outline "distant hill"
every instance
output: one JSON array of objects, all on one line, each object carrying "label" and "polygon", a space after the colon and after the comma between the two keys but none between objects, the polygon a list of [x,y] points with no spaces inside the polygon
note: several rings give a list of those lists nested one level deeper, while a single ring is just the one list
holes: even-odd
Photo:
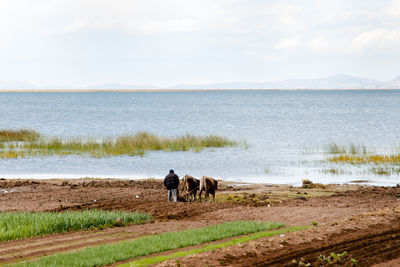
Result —
[{"label": "distant hill", "polygon": [[369,88],[380,88],[384,83],[380,81],[366,78],[355,77],[346,75],[338,75],[325,78],[315,79],[292,79],[281,81],[275,81],[259,83],[244,83],[240,82],[234,83],[219,83],[200,85],[177,85],[175,89],[338,89]]},{"label": "distant hill", "polygon": [[398,76],[396,77],[390,81],[386,83],[383,84],[382,88],[399,89],[400,89],[400,76]]},{"label": "distant hill", "polygon": [[106,84],[94,85],[87,87],[87,89],[93,89],[104,90],[111,89],[122,90],[127,89],[125,90],[134,89],[163,89],[152,85],[133,85],[114,83],[104,83]]},{"label": "distant hill", "polygon": [[13,90],[40,90],[61,89],[66,90],[70,89],[93,90],[108,90],[151,89],[221,89],[382,89],[386,88],[391,89],[400,89],[400,75],[387,82],[367,78],[344,75],[337,75],[328,77],[315,79],[292,79],[280,81],[258,82],[240,82],[214,83],[197,85],[193,84],[181,84],[171,87],[159,87],[151,85],[124,84],[116,83],[108,83],[93,85],[87,87],[75,88],[69,88],[65,86],[39,86],[22,82],[0,82],[0,90],[4,89]]},{"label": "distant hill", "polygon": [[38,89],[38,87],[32,84],[23,82],[13,81],[4,82],[0,81],[0,91],[1,89],[14,90],[34,90]]}]

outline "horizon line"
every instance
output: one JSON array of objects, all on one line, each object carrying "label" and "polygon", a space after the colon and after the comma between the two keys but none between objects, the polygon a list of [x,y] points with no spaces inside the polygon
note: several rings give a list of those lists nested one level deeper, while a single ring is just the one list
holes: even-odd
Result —
[{"label": "horizon line", "polygon": [[304,90],[343,90],[341,91],[350,90],[400,90],[400,88],[250,88],[242,89],[244,88],[236,89],[189,89],[191,88],[183,89],[170,89],[165,89],[4,89],[0,89],[0,93],[19,93],[17,92],[25,93],[27,92],[38,93],[42,92],[47,93],[55,93],[60,92],[64,93],[85,92],[179,92],[216,91],[274,91],[285,90],[289,91]]}]

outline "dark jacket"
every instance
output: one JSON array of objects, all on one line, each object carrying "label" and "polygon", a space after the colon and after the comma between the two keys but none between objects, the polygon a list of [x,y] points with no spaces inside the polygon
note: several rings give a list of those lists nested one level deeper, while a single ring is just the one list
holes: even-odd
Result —
[{"label": "dark jacket", "polygon": [[179,179],[177,175],[173,173],[169,173],[165,178],[164,180],[164,184],[165,186],[168,190],[173,189],[177,189],[179,185]]}]

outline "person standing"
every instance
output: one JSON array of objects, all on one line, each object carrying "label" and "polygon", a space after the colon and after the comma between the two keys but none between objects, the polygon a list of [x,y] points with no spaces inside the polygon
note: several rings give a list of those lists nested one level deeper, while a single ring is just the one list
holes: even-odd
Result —
[{"label": "person standing", "polygon": [[172,197],[174,202],[177,202],[177,189],[179,185],[179,179],[172,169],[168,172],[170,173],[165,177],[164,182],[164,184],[168,191],[168,201],[171,201],[171,197]]}]

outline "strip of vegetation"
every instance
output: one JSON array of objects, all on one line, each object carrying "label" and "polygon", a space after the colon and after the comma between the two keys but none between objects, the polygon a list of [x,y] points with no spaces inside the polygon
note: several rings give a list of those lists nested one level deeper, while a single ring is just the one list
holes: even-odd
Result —
[{"label": "strip of vegetation", "polygon": [[[362,145],[357,145],[351,144],[347,146],[341,146],[334,143],[325,146],[325,152],[329,154],[335,154],[335,156],[327,157],[324,162],[339,164],[364,165],[369,166],[368,171],[374,174],[379,175],[400,175],[400,153],[396,150],[394,150],[398,152],[394,152],[385,154],[378,154],[375,152],[367,151],[366,146]],[[337,173],[335,169],[331,168],[329,172],[333,174]]]},{"label": "strip of vegetation", "polygon": [[42,138],[35,140],[23,140],[26,142],[12,142],[0,144],[0,158],[17,158],[58,155],[60,156],[73,155],[88,155],[92,157],[105,157],[125,155],[131,156],[142,155],[147,152],[152,150],[173,151],[186,151],[191,150],[199,152],[205,148],[214,147],[219,147],[234,146],[239,144],[224,137],[214,135],[204,136],[185,135],[180,137],[161,137],[145,132],[140,132],[134,135],[123,135],[113,139],[108,138],[99,140],[92,139],[76,138],[65,139],[57,138]]},{"label": "strip of vegetation", "polygon": [[324,148],[325,152],[329,154],[347,154],[345,153],[352,154],[367,154],[367,149],[365,145],[357,145],[352,143],[346,146],[342,145],[339,145],[335,143],[333,143],[326,145]]},{"label": "strip of vegetation", "polygon": [[100,228],[111,227],[116,225],[131,224],[131,223],[140,224],[148,221],[152,219],[151,214],[140,213],[136,212],[130,213],[119,211],[89,210],[83,211],[71,211],[59,213],[49,212],[27,213],[29,212],[8,212],[0,213],[0,241],[4,241],[13,240],[37,236],[55,233],[60,233],[77,230],[84,230],[92,228]]},{"label": "strip of vegetation", "polygon": [[400,173],[400,167],[376,167],[369,169],[369,171],[377,175],[388,175],[386,176],[393,175],[399,175]]},{"label": "strip of vegetation", "polygon": [[28,262],[17,264],[17,266],[97,266],[104,265],[137,257],[144,256],[154,253],[186,247],[240,235],[248,234],[268,230],[277,229],[285,225],[278,223],[269,223],[245,221],[235,221],[206,227],[175,232],[170,232],[151,236],[147,236],[129,241],[125,241],[115,244],[111,244],[92,247],[88,247],[82,250],[75,252],[44,257],[34,262]]},{"label": "strip of vegetation", "polygon": [[372,163],[375,164],[383,164],[400,165],[400,154],[382,155],[374,154],[376,155],[355,155],[343,154],[345,155],[341,155],[333,157],[327,159],[328,162],[339,163],[347,163],[355,165]]},{"label": "strip of vegetation", "polygon": [[38,140],[40,138],[40,134],[37,132],[33,130],[24,129],[20,129],[18,130],[0,130],[0,142],[9,142],[13,141],[18,142],[18,141],[25,142],[29,142]]},{"label": "strip of vegetation", "polygon": [[151,257],[140,259],[127,263],[119,265],[119,267],[140,266],[146,266],[162,262],[167,260],[185,257],[191,255],[205,252],[212,251],[226,247],[233,246],[254,240],[275,235],[302,230],[309,228],[310,227],[292,227],[274,231],[265,231],[233,239],[226,242],[214,244],[207,245],[203,247],[189,250],[187,251],[181,251],[170,254]]}]

